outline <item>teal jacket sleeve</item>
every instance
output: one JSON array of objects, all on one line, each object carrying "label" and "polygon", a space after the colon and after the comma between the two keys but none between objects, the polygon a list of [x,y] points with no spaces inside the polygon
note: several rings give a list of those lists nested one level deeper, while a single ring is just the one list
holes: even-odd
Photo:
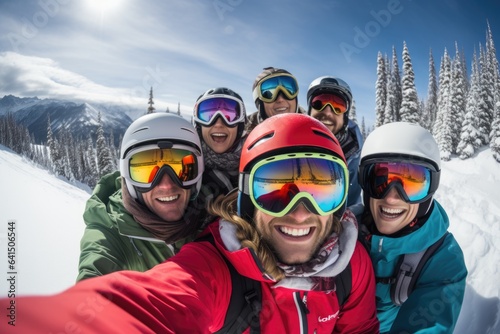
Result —
[{"label": "teal jacket sleeve", "polygon": [[406,302],[402,305],[397,314],[389,333],[452,333],[457,322],[464,296],[467,272],[462,251],[455,239],[450,233],[438,251],[429,259],[422,272],[414,290]]}]

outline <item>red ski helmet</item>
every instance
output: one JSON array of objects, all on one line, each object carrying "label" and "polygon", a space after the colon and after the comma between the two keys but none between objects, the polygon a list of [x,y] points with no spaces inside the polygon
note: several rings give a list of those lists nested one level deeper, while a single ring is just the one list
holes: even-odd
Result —
[{"label": "red ski helmet", "polygon": [[[274,155],[291,153],[310,152],[324,153],[338,157],[347,165],[341,146],[335,136],[324,124],[310,116],[298,113],[288,113],[273,116],[265,120],[256,126],[249,134],[243,146],[241,153],[239,171],[240,174],[238,204],[238,212],[240,216],[246,219],[253,219],[253,215],[254,207],[248,195],[243,192],[243,186],[245,174],[249,173],[254,165],[261,160]],[[342,209],[337,210],[334,214],[339,217],[344,213],[345,205]]]}]

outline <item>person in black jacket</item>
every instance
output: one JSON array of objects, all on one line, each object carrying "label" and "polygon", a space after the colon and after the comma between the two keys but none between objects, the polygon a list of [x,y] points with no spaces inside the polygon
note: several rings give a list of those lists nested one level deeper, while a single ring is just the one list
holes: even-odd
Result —
[{"label": "person in black jacket", "polygon": [[[193,110],[193,124],[197,131],[200,138],[205,164],[205,170],[202,181],[202,190],[208,202],[227,193],[238,186],[238,169],[242,145],[246,137],[245,127],[246,121],[246,112],[244,103],[239,94],[226,87],[219,87],[208,90],[198,97]],[[208,217],[205,222],[209,223],[212,218]]]}]

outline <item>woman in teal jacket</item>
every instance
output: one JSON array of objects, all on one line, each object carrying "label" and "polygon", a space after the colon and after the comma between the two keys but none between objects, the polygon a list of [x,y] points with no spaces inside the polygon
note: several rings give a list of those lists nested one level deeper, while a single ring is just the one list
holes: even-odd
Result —
[{"label": "woman in teal jacket", "polygon": [[[377,281],[376,291],[377,311],[381,333],[452,333],[457,321],[463,300],[466,283],[467,272],[462,251],[452,234],[448,232],[449,222],[446,212],[432,196],[439,186],[440,170],[440,160],[439,149],[432,135],[426,130],[418,125],[404,122],[397,122],[384,125],[373,131],[366,140],[362,150],[359,172],[359,182],[363,190],[365,209],[361,218],[361,236],[370,253]],[[430,249],[434,251],[426,261],[420,262],[423,266],[418,275],[418,269],[413,277],[400,275],[400,270],[410,271],[410,267],[401,264],[402,259],[406,260],[408,265],[412,264],[409,254],[421,254]]]}]

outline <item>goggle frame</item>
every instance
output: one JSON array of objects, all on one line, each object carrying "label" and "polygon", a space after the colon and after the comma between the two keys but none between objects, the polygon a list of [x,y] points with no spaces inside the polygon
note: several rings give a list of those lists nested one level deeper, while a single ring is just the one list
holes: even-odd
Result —
[{"label": "goggle frame", "polygon": [[[137,187],[139,191],[144,192],[150,190],[153,185],[157,183],[157,178],[161,170],[166,166],[170,167],[171,172],[167,173],[172,179],[173,175],[177,176],[172,180],[183,188],[188,189],[197,183],[202,178],[204,166],[203,165],[201,152],[192,146],[175,143],[167,148],[162,148],[157,144],[151,144],[135,147],[126,152],[125,156],[121,159],[120,163],[123,164],[121,170],[125,171],[125,175],[123,175],[132,186]],[[151,183],[142,183],[133,180],[130,171],[130,160],[135,154],[151,150],[162,150],[164,149],[177,149],[191,152],[196,158],[197,174],[192,180],[186,181],[181,181],[169,164],[165,164],[159,169]]]},{"label": "goggle frame", "polygon": [[[253,91],[253,97],[254,101],[258,99],[266,103],[271,103],[275,101],[278,97],[280,93],[283,93],[288,100],[292,100],[298,97],[299,89],[298,83],[295,77],[288,73],[274,73],[259,82]],[[290,92],[285,86],[280,83],[273,88],[273,93],[271,98],[267,98],[262,95],[262,84],[267,82],[272,79],[278,78],[279,77],[284,77],[292,79],[294,83],[296,89],[295,93]]]},{"label": "goggle frame", "polygon": [[[226,95],[222,96],[218,95],[208,95],[199,99],[196,103],[194,109],[194,121],[198,124],[208,127],[213,126],[217,120],[218,117],[222,118],[223,122],[229,127],[233,127],[246,120],[246,112],[244,104],[240,100],[235,97],[230,96]],[[199,117],[199,106],[201,103],[212,99],[226,99],[234,101],[239,105],[240,109],[239,116],[233,121],[228,121],[227,119],[221,110],[216,111],[211,118],[207,122]]]},{"label": "goggle frame", "polygon": [[[349,183],[349,171],[344,161],[336,156],[328,154],[313,152],[298,152],[294,153],[280,154],[269,157],[258,162],[254,165],[248,173],[240,173],[239,188],[243,193],[249,196],[255,208],[269,215],[276,217],[282,217],[293,211],[300,202],[303,202],[309,210],[318,215],[325,216],[332,214],[343,206],[347,199]],[[324,211],[310,193],[303,191],[298,192],[286,206],[279,212],[274,212],[260,206],[255,197],[253,184],[255,180],[256,170],[264,165],[277,161],[288,160],[295,160],[298,158],[313,158],[331,161],[340,166],[344,177],[344,190],[339,203],[330,210]]]},{"label": "goggle frame", "polygon": [[[396,188],[401,198],[406,202],[410,204],[418,204],[424,202],[433,196],[438,189],[440,178],[440,170],[438,170],[434,164],[423,160],[410,158],[402,160],[400,155],[395,154],[393,157],[375,157],[367,159],[360,164],[358,172],[358,177],[359,183],[364,192],[370,197],[377,199],[384,199],[392,188]],[[370,167],[378,163],[400,163],[416,165],[426,168],[429,171],[430,179],[429,189],[424,197],[414,200],[410,199],[408,195],[404,189],[404,185],[398,180],[389,182],[384,190],[379,194],[376,193],[371,184],[368,183],[370,178],[368,174],[370,171]]]},{"label": "goggle frame", "polygon": [[[328,93],[324,92],[318,94],[311,98],[311,108],[319,112],[321,112],[329,105],[334,113],[337,115],[341,115],[345,113],[349,110],[350,106],[349,107],[349,102],[344,99],[341,95],[334,93]],[[325,103],[322,100],[321,103],[324,103],[319,109],[314,107],[314,100],[323,95],[331,95],[342,100],[343,103],[344,101],[344,111],[342,111],[338,112],[337,109],[332,102],[337,102],[335,101],[329,100]]]}]

